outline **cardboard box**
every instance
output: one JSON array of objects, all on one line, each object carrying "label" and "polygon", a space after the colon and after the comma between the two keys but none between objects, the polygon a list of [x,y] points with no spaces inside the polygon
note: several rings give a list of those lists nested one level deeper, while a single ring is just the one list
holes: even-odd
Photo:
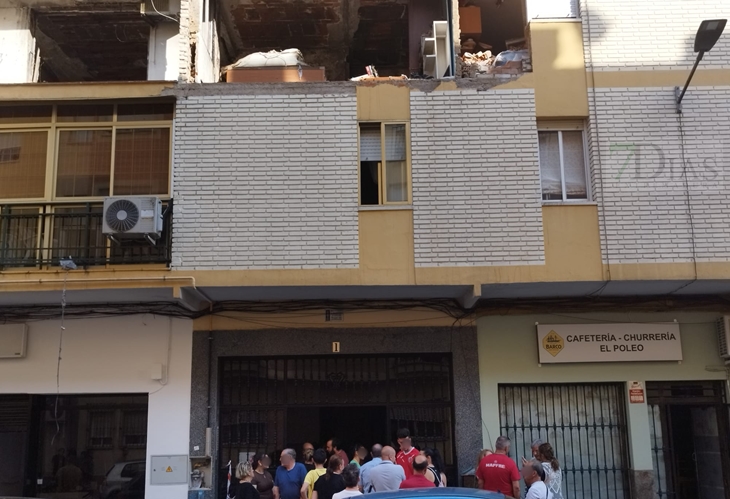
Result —
[{"label": "cardboard box", "polygon": [[481,9],[477,6],[459,7],[460,27],[461,35],[478,35],[482,33],[482,26]]},{"label": "cardboard box", "polygon": [[299,76],[299,67],[291,66],[281,66],[277,67],[247,68],[235,68],[226,72],[226,82],[245,83],[267,83],[290,82],[322,82],[326,81],[325,72],[325,67],[312,67],[302,66],[301,70],[302,76]]}]

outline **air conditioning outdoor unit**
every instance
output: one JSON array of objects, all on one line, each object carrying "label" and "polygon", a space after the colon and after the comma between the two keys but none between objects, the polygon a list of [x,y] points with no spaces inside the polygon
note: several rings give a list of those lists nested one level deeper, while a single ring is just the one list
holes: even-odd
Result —
[{"label": "air conditioning outdoor unit", "polygon": [[724,316],[716,320],[716,328],[718,336],[719,349],[719,353],[722,358],[726,360],[730,360],[730,316]]},{"label": "air conditioning outdoor unit", "polygon": [[160,20],[169,19],[170,17],[175,18],[179,15],[180,9],[180,0],[142,0],[140,4],[140,11],[142,15],[153,18],[160,18]]},{"label": "air conditioning outdoor unit", "polygon": [[109,197],[104,200],[103,219],[103,233],[112,239],[145,239],[153,245],[160,238],[163,226],[162,207],[161,199],[154,197]]}]

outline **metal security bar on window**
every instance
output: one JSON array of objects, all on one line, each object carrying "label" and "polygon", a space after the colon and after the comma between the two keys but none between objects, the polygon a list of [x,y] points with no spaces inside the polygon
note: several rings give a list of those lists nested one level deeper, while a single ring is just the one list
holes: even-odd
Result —
[{"label": "metal security bar on window", "polygon": [[154,247],[144,240],[122,240],[118,243],[110,243],[102,233],[102,204],[28,206],[22,205],[5,205],[0,208],[0,268],[58,266],[60,259],[71,257],[78,266],[92,266],[112,264],[169,264],[171,260],[172,222],[172,201],[164,207],[163,234]]},{"label": "metal security bar on window", "polygon": [[531,443],[537,438],[551,444],[561,465],[563,473],[563,498],[568,499],[629,499],[627,440],[625,409],[622,384],[562,384],[558,385],[499,385],[501,432],[512,440],[512,457],[519,460],[521,456],[529,457],[531,453]]},{"label": "metal security bar on window", "polygon": [[113,411],[91,411],[89,414],[90,425],[89,426],[89,440],[88,444],[89,448],[98,449],[109,449],[113,447],[113,434],[115,414]]},{"label": "metal security bar on window", "polygon": [[122,435],[123,447],[130,448],[145,448],[147,441],[147,411],[127,411],[123,413]]}]

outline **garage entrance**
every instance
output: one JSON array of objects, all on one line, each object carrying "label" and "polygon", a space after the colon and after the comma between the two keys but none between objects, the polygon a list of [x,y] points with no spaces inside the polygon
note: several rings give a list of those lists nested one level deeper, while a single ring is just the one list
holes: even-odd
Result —
[{"label": "garage entrance", "polygon": [[219,407],[221,463],[236,463],[261,450],[275,457],[283,448],[292,447],[299,452],[304,441],[323,446],[333,435],[341,440],[351,458],[354,444],[370,446],[374,443],[395,444],[397,428],[408,427],[414,437],[414,443],[421,448],[430,447],[438,449],[452,473],[456,466],[453,440],[452,358],[450,353],[390,355],[309,356],[256,358],[227,357],[220,359]]}]

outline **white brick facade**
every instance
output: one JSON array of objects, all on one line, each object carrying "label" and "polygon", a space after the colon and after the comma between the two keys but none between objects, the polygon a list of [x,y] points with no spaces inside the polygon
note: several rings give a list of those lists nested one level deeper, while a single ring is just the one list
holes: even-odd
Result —
[{"label": "white brick facade", "polygon": [[358,266],[358,177],[356,102],[354,90],[349,94],[198,96],[181,99],[178,103],[175,126],[175,212],[173,254],[173,267],[180,269],[352,268]]},{"label": "white brick facade", "polygon": [[459,266],[522,265],[544,263],[544,249],[534,96],[533,89],[503,91],[415,92],[411,94],[411,128],[415,261],[418,267]]},{"label": "white brick facade", "polygon": [[[658,2],[630,0],[581,0],[581,12],[583,21],[586,61],[589,67],[592,54],[594,70],[644,70],[659,69],[668,70],[685,69],[691,67],[696,57],[693,51],[694,38],[701,21],[707,19],[727,18],[730,8],[729,0],[663,0]],[[727,29],[713,50],[706,55],[702,68],[730,69],[730,37]]]},{"label": "white brick facade", "polygon": [[[612,263],[675,262],[691,261],[695,252],[698,261],[727,261],[730,257],[730,220],[728,216],[730,176],[730,87],[693,87],[685,98],[683,120],[685,152],[684,157],[687,165],[689,193],[684,179],[679,118],[675,111],[673,88],[628,88],[597,89],[595,96],[597,114],[593,118],[595,126],[590,129],[590,142],[594,197],[599,203],[604,261]],[[690,226],[690,208],[694,227]],[[588,98],[593,102],[592,92]]]}]

